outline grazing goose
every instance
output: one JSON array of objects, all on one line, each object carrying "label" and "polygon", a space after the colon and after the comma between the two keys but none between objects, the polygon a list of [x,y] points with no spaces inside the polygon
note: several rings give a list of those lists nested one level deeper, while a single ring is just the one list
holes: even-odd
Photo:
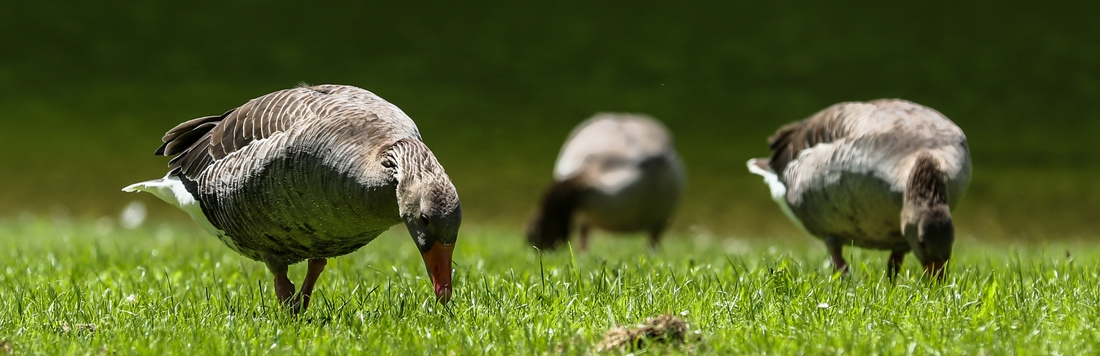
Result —
[{"label": "grazing goose", "polygon": [[847,264],[842,255],[842,247],[848,245],[892,251],[887,273],[892,279],[899,271],[906,252],[911,250],[925,267],[927,273],[942,278],[943,267],[951,255],[954,230],[950,211],[965,193],[971,178],[971,160],[965,135],[959,127],[934,109],[896,98],[865,102],[850,102],[833,105],[804,120],[781,127],[769,140],[772,156],[748,161],[749,170],[764,177],[774,199],[785,213],[803,230],[825,241],[835,268],[847,272]]},{"label": "grazing goose", "polygon": [[[122,189],[127,192],[146,191],[179,208],[239,254],[265,263],[274,276],[276,296],[295,312],[304,311],[327,259],[354,252],[394,225],[403,221],[424,259],[438,301],[445,304],[451,297],[451,258],[461,219],[461,209],[456,190],[431,151],[422,141],[415,123],[399,108],[368,91],[353,86],[321,85],[282,90],[256,98],[221,115],[198,118],[182,123],[166,133],[156,155],[172,156],[169,173],[164,178],[137,183]],[[287,276],[288,266],[308,259],[307,275],[298,294]]]},{"label": "grazing goose", "polygon": [[615,232],[645,231],[649,234],[651,247],[656,247],[684,187],[685,175],[682,163],[674,148],[671,136],[662,124],[646,116],[626,114],[598,114],[581,124],[572,132],[561,150],[554,169],[554,181],[546,191],[527,232],[528,241],[537,247],[547,249],[556,247],[568,239],[574,217],[580,222],[579,250],[586,250],[589,230],[593,227]]}]

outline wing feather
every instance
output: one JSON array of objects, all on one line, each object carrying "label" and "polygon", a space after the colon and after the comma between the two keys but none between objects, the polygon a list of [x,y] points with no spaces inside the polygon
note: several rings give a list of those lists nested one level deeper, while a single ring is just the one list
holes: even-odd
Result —
[{"label": "wing feather", "polygon": [[853,105],[863,105],[863,103],[839,103],[823,110],[806,119],[783,126],[772,136],[768,140],[770,148],[773,152],[768,163],[773,172],[782,173],[787,165],[798,157],[801,151],[811,148],[819,144],[834,142],[851,134],[849,122],[852,112]]},{"label": "wing feather", "polygon": [[181,174],[185,176],[195,177],[213,163],[257,141],[265,139],[290,129],[297,124],[320,119],[344,119],[386,122],[385,128],[400,136],[421,137],[414,123],[399,109],[368,91],[351,86],[322,85],[310,87],[300,87],[278,91],[254,99],[220,116],[209,116],[189,120],[176,126],[164,135],[162,146],[156,151],[156,155],[175,156],[170,162],[170,174]]},{"label": "wing feather", "polygon": [[187,175],[195,175],[217,160],[223,158],[255,141],[264,139],[288,129],[297,121],[309,118],[303,115],[284,115],[288,112],[278,107],[290,103],[300,103],[317,99],[312,97],[316,92],[306,88],[295,88],[276,92],[254,99],[235,109],[221,116],[200,118],[187,121],[170,130],[164,137],[164,143],[156,154],[165,156],[178,155],[169,162],[171,172]]}]

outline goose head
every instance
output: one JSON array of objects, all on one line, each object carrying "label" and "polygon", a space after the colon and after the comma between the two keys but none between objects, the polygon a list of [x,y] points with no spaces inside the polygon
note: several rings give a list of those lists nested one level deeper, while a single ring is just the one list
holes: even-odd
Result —
[{"label": "goose head", "polygon": [[947,191],[943,172],[938,161],[931,153],[923,151],[915,156],[913,166],[910,171],[902,209],[902,232],[914,254],[925,268],[925,273],[937,279],[944,279],[944,267],[951,255],[954,238],[954,228],[948,203]]},{"label": "goose head", "polygon": [[399,214],[421,254],[432,281],[437,300],[444,304],[450,300],[452,292],[452,256],[462,218],[461,205],[455,188],[441,166],[426,145],[415,139],[404,139],[395,144],[386,154],[382,165],[393,172],[393,176],[397,182],[396,191]]},{"label": "goose head", "polygon": [[917,206],[907,213],[903,228],[903,234],[914,254],[924,267],[927,274],[939,279],[944,278],[944,267],[951,256],[954,239],[954,228],[950,212],[946,204],[930,206]]},{"label": "goose head", "polygon": [[532,218],[526,230],[526,235],[528,242],[539,249],[548,250],[557,248],[567,241],[572,227],[573,214],[577,206],[581,189],[581,179],[577,177],[555,182],[545,191],[536,213]]}]

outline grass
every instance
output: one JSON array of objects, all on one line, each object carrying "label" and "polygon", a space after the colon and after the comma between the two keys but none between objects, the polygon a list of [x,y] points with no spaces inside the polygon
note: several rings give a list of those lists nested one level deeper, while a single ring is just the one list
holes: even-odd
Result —
[{"label": "grass", "polygon": [[[130,230],[119,229],[109,220],[53,220],[27,216],[0,221],[0,354],[269,354],[329,353],[338,354],[587,354],[613,326],[633,326],[650,317],[671,313],[689,322],[691,341],[681,346],[654,346],[637,353],[744,354],[1091,354],[1100,351],[1098,283],[1100,279],[1100,256],[1095,242],[1061,242],[1038,245],[1013,245],[961,237],[948,281],[936,285],[923,279],[911,257],[897,282],[884,280],[885,252],[851,250],[852,276],[831,275],[821,244],[807,237],[776,239],[720,239],[705,234],[685,233],[668,237],[660,252],[648,252],[643,239],[596,237],[590,253],[552,252],[541,255],[523,244],[516,230],[488,227],[466,226],[455,253],[456,296],[448,307],[435,304],[421,259],[403,229],[395,228],[360,251],[330,262],[310,310],[300,318],[290,316],[277,306],[268,273],[261,263],[244,259],[190,225],[163,224]],[[291,278],[300,280],[304,267],[294,266]]]}]

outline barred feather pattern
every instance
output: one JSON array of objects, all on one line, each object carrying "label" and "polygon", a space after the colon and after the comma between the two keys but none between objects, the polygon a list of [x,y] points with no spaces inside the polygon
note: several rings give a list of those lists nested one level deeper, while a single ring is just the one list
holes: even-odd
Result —
[{"label": "barred feather pattern", "polygon": [[942,171],[939,166],[935,158],[927,152],[923,151],[917,155],[909,176],[905,201],[915,202],[927,207],[932,207],[938,205],[947,204],[947,198],[948,194]]},{"label": "barred feather pattern", "polygon": [[[261,96],[219,117],[207,117],[185,122],[165,135],[165,145],[157,152],[164,155],[179,154],[170,162],[171,174],[178,175],[203,208],[204,213],[214,226],[225,232],[220,238],[236,251],[250,258],[276,264],[290,264],[309,258],[329,258],[353,252],[395,224],[400,223],[396,192],[398,180],[393,168],[384,166],[382,162],[396,142],[407,140],[421,142],[415,123],[398,108],[366,90],[348,86],[325,85],[289,89]],[[434,158],[420,162],[438,165]]]},{"label": "barred feather pattern", "polygon": [[[428,147],[420,139],[406,138],[394,143],[384,154],[384,163],[393,166],[394,176],[398,184],[398,204],[404,211],[421,216],[431,216],[446,217],[445,224],[456,224],[453,229],[457,230],[457,225],[461,220],[461,209],[457,192],[442,166]],[[448,244],[454,241],[441,241]],[[411,212],[416,209],[420,211]]]}]

